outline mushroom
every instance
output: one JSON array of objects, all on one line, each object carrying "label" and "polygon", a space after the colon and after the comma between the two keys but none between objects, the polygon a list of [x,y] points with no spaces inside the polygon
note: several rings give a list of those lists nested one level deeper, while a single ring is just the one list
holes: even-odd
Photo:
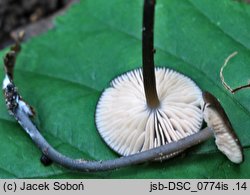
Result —
[{"label": "mushroom", "polygon": [[[172,96],[168,97],[168,101],[162,101],[167,93],[171,89],[163,90],[166,86],[158,84],[159,98],[156,92],[156,84],[166,77],[175,76],[178,78],[178,82],[173,82],[172,85],[182,82],[187,81],[187,85],[181,85],[194,89],[193,93],[189,94],[183,103],[191,102],[191,104],[185,105],[183,112],[191,113],[194,115],[200,113],[199,108],[199,102],[203,102],[198,88],[190,79],[171,70],[160,68],[155,69],[153,62],[153,50],[152,34],[147,25],[150,21],[152,26],[152,19],[147,22],[144,21],[145,25],[145,31],[143,35],[149,38],[143,38],[143,47],[143,70],[139,69],[128,73],[118,78],[113,81],[114,85],[118,85],[121,83],[126,84],[125,80],[132,82],[143,82],[146,100],[143,95],[143,84],[133,86],[141,88],[139,92],[130,88],[129,93],[136,95],[144,99],[144,108],[149,116],[151,113],[151,118],[148,123],[149,127],[152,127],[157,130],[156,135],[151,143],[155,148],[150,149],[123,157],[111,160],[101,161],[90,161],[83,159],[73,159],[64,155],[57,151],[47,142],[31,119],[34,114],[32,109],[21,97],[14,83],[13,71],[17,54],[20,49],[19,40],[16,44],[6,55],[4,60],[5,70],[5,78],[3,82],[3,89],[6,105],[10,113],[16,120],[42,152],[44,156],[42,156],[41,161],[44,165],[49,165],[52,161],[64,167],[80,171],[103,171],[115,169],[148,161],[164,157],[170,158],[184,150],[200,143],[210,138],[215,134],[217,144],[225,144],[219,147],[220,151],[225,152],[234,163],[239,163],[243,161],[242,147],[236,135],[232,132],[232,128],[226,115],[216,98],[206,91],[203,96],[205,102],[203,106],[204,115],[209,126],[195,133],[195,130],[189,132],[186,128],[187,125],[191,129],[195,127],[195,123],[199,125],[200,116],[192,118],[188,115],[188,120],[195,121],[198,123],[191,122],[182,123],[180,127],[172,122],[171,124],[180,132],[170,136],[174,139],[181,135],[180,130],[186,129],[185,133],[190,135],[177,141],[172,141],[167,144],[159,145],[168,139],[163,134],[164,128],[160,125],[170,125],[164,119],[164,115],[169,112],[164,113],[161,109],[172,104]],[[150,0],[145,0],[144,8],[144,12],[152,14],[148,15],[152,17],[154,1]],[[173,112],[178,118],[183,115],[182,111]],[[133,99],[125,97],[126,104]],[[159,121],[154,124],[155,117],[159,117]],[[155,80],[154,69],[158,78]],[[190,107],[197,107],[194,112]],[[179,102],[174,104],[178,109]],[[148,5],[150,9],[145,11]],[[140,111],[137,106],[135,110]],[[213,133],[212,128],[217,132]],[[103,93],[108,93],[108,89]],[[140,120],[141,124],[143,124],[143,120]],[[223,134],[216,130],[219,129]],[[238,153],[236,156],[232,153]],[[177,99],[181,99],[177,95]],[[152,129],[148,132],[152,133]],[[231,131],[225,132],[229,129]],[[99,100],[101,101],[104,96]],[[130,125],[134,125],[132,122]]]},{"label": "mushroom", "polygon": [[176,141],[200,131],[203,120],[201,107],[202,101],[202,93],[198,86],[189,78],[173,70],[165,68],[155,68],[154,63],[153,33],[154,19],[154,13],[155,1],[151,0],[146,0],[144,4],[143,23],[143,41],[142,50],[143,68],[130,71],[112,80],[109,87],[103,92],[98,102],[95,116],[97,129],[104,140],[112,149],[121,155],[125,156],[150,149]]},{"label": "mushroom", "polygon": [[215,138],[215,142],[219,150],[228,157],[229,160],[235,163],[241,163],[243,160],[243,150],[240,142],[237,136],[234,131],[232,126],[225,112],[220,103],[212,94],[208,92],[204,92],[203,94],[204,102],[205,102],[203,110],[204,115],[204,119],[206,122],[208,127],[210,127],[213,129]]},{"label": "mushroom", "polygon": [[133,70],[116,78],[111,82],[111,86],[104,91],[98,103],[96,111],[96,122],[97,128],[103,138],[111,148],[120,154],[125,156],[150,149],[182,139],[199,131],[203,120],[202,112],[200,103],[202,99],[201,91],[193,81],[187,77],[175,71],[164,68],[155,68],[157,92],[158,91],[160,103],[157,107],[152,108],[147,104],[143,88],[143,75],[141,69]]}]

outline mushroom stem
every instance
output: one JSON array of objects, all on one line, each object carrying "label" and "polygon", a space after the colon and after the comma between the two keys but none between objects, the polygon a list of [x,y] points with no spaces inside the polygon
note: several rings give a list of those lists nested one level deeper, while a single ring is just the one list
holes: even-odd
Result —
[{"label": "mushroom stem", "polygon": [[155,49],[154,48],[154,19],[155,5],[156,1],[154,0],[145,0],[144,2],[143,19],[142,41],[142,46],[143,76],[144,88],[147,104],[150,108],[157,108],[160,104],[160,102],[157,94],[156,85],[155,75],[154,58]]},{"label": "mushroom stem", "polygon": [[137,164],[160,158],[167,155],[170,159],[172,154],[176,152],[184,150],[200,143],[208,139],[213,136],[213,132],[211,128],[206,128],[202,130],[197,133],[184,138],[176,142],[174,142],[152,149],[124,157],[117,158],[117,159],[102,161],[89,161],[82,159],[72,159],[60,153],[53,148],[44,138],[36,127],[29,118],[21,109],[17,108],[14,114],[16,119],[23,128],[29,135],[33,141],[43,153],[50,159],[54,162],[64,167],[75,170],[86,172],[106,171],[123,167]]}]

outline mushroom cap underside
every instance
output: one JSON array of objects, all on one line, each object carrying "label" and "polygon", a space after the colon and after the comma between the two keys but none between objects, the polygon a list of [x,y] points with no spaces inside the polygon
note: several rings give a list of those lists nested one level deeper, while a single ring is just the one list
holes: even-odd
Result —
[{"label": "mushroom cap underside", "polygon": [[202,101],[202,93],[198,86],[189,78],[175,71],[165,68],[155,68],[156,82],[157,93],[160,101],[160,105],[157,109],[152,109],[148,107],[146,102],[143,83],[142,69],[136,69],[128,72],[118,77],[111,81],[110,87],[105,90],[101,96],[97,105],[96,114],[96,126],[101,136],[108,145],[116,152],[124,156],[147,150],[159,146],[173,142],[188,136],[200,130],[202,124],[203,118],[201,107]]}]

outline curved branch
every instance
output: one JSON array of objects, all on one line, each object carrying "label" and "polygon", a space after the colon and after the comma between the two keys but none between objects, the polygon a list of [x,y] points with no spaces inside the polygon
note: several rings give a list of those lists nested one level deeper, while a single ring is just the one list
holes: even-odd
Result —
[{"label": "curved branch", "polygon": [[48,158],[62,166],[68,168],[80,171],[90,172],[97,171],[105,171],[110,170],[141,163],[153,160],[167,155],[171,158],[171,154],[177,151],[184,150],[200,143],[208,139],[213,136],[213,131],[208,127],[195,134],[189,136],[176,142],[174,142],[152,149],[146,151],[123,157],[118,158],[113,160],[101,161],[89,161],[82,159],[72,159],[60,153],[53,148],[44,138],[30,119],[21,109],[17,108],[14,114],[16,119],[23,128],[29,135],[34,142],[38,147]]}]

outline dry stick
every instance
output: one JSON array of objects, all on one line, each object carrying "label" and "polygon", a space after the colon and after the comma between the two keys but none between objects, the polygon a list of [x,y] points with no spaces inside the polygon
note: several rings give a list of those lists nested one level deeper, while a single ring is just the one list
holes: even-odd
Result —
[{"label": "dry stick", "polygon": [[154,52],[155,54],[154,45],[154,20],[155,4],[155,0],[145,0],[144,3],[143,18],[143,22],[142,43],[142,50],[143,72],[143,76],[144,88],[147,104],[150,108],[157,108],[160,104],[160,102],[157,94],[156,85],[155,75],[154,58]]},{"label": "dry stick", "polygon": [[88,172],[101,171],[105,171],[146,162],[166,155],[169,155],[177,151],[189,148],[202,142],[208,139],[213,136],[213,131],[208,127],[202,130],[197,133],[182,139],[177,142],[173,142],[159,147],[142,152],[127,156],[118,158],[113,160],[99,161],[87,161],[83,159],[72,159],[60,153],[53,148],[44,138],[37,129],[35,125],[31,121],[28,116],[19,109],[17,109],[15,113],[15,118],[26,131],[34,142],[40,149],[43,153],[53,161],[64,167],[69,168],[75,170]]},{"label": "dry stick", "polygon": [[[178,141],[142,152],[127,156],[118,158],[113,160],[101,161],[89,161],[82,159],[72,159],[60,153],[53,148],[44,138],[39,131],[30,118],[31,114],[30,107],[27,103],[22,100],[13,82],[13,72],[15,61],[16,56],[18,51],[14,49],[20,47],[17,41],[16,46],[12,48],[10,52],[6,54],[5,62],[12,62],[10,63],[5,63],[6,76],[4,80],[3,88],[7,107],[8,107],[10,114],[13,115],[18,122],[46,157],[64,167],[80,171],[104,171],[123,167],[141,163],[154,160],[154,159],[164,157],[164,159],[171,158],[171,154],[187,149],[204,141],[208,139],[214,135],[212,129],[207,127],[199,132],[182,139]],[[154,5],[154,1],[145,0],[144,12],[147,16],[146,18],[144,15],[144,23],[147,23],[148,17],[153,17],[152,12],[152,5]],[[144,43],[144,49],[153,52],[151,46],[147,46]],[[145,76],[154,77],[154,75],[146,71]],[[154,63],[151,63],[148,70],[152,70]],[[146,14],[148,9],[151,14]],[[155,102],[150,106],[156,106]],[[155,83],[150,87],[154,86],[155,89]],[[143,39],[143,43],[147,40]],[[144,54],[143,58],[147,58]],[[11,79],[9,73],[11,73]],[[149,98],[151,101],[151,95]],[[148,50],[147,47],[151,48]],[[151,84],[149,83],[146,81],[147,84]],[[153,18],[148,18],[151,20]],[[158,95],[155,93],[156,97]],[[146,67],[147,70],[147,64]]]},{"label": "dry stick", "polygon": [[231,58],[232,58],[239,53],[237,51],[233,53],[227,57],[223,65],[220,70],[220,76],[223,86],[232,93],[234,94],[236,92],[242,89],[246,88],[250,88],[250,83],[246,85],[241,86],[234,89],[233,89],[226,83],[223,75],[223,71],[226,66]]}]

